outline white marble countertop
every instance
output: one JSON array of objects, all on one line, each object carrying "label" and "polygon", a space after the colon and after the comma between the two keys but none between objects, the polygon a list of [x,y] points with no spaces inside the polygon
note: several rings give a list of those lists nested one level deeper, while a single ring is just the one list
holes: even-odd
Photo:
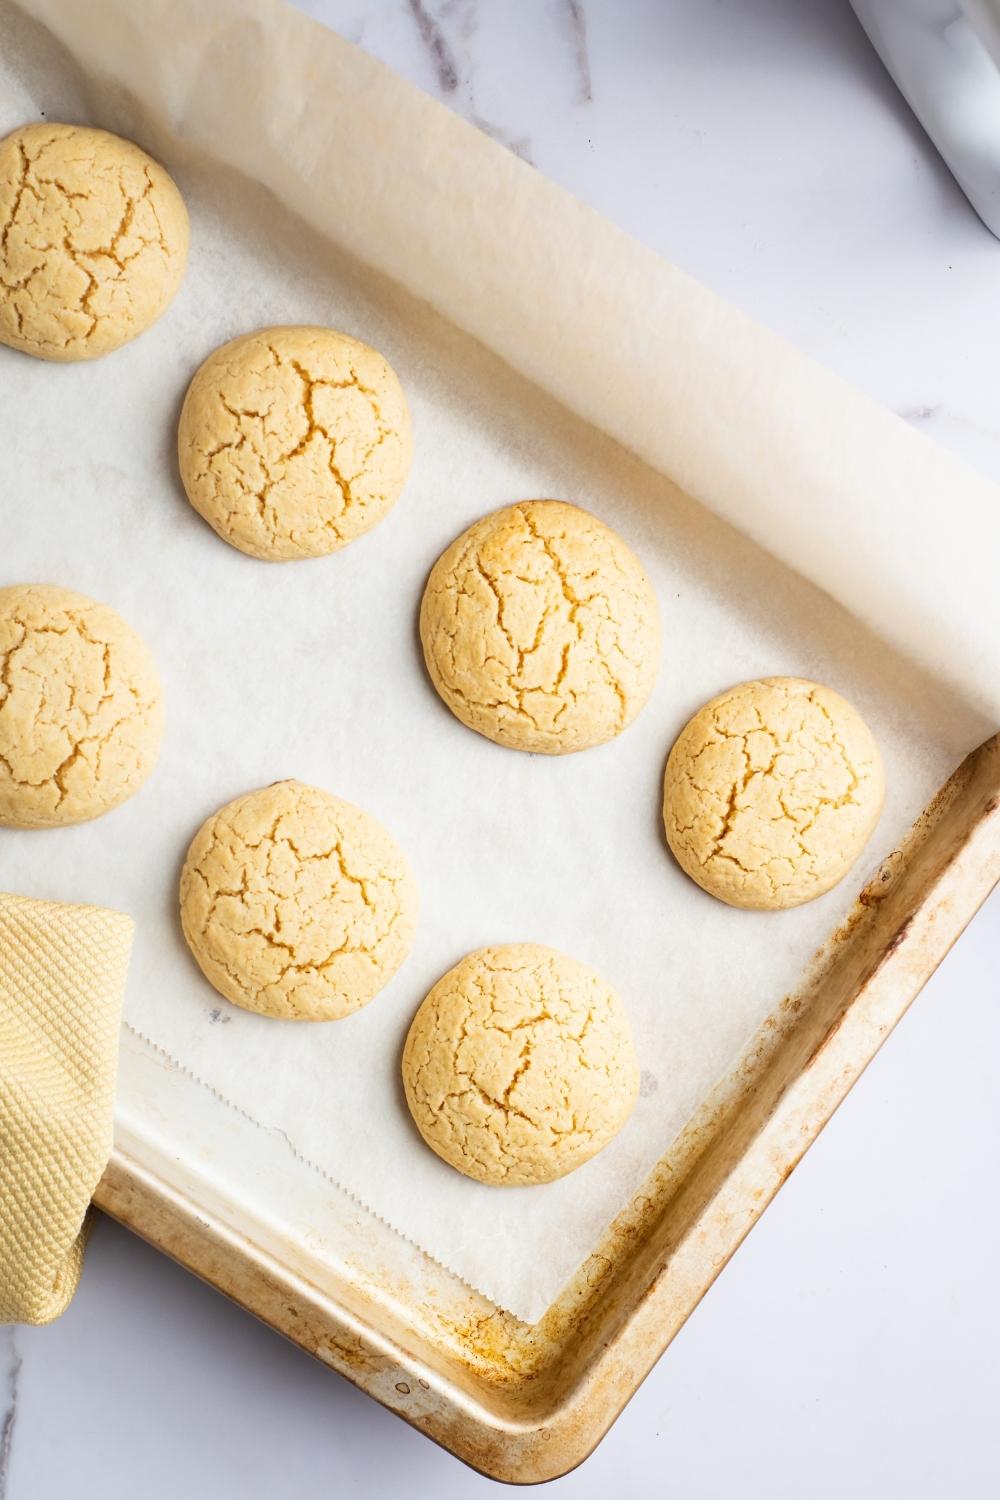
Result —
[{"label": "white marble countertop", "polygon": [[[1000,245],[978,222],[884,74],[844,0],[302,0],[306,8],[503,141],[621,225],[1000,480]],[[1000,899],[977,919],[595,1455],[556,1487],[565,1495],[719,1500],[736,1494],[773,1500],[961,1496],[968,1500],[995,1494],[996,1339],[1000,1328],[1000,1216],[994,1199],[1000,1159],[996,1058],[1000,1055]],[[449,1497],[489,1493],[486,1482],[124,1231],[104,1220],[94,1235],[80,1292],[64,1319],[46,1330],[0,1330],[0,1499],[173,1500],[179,1495],[245,1500],[293,1495]]]}]

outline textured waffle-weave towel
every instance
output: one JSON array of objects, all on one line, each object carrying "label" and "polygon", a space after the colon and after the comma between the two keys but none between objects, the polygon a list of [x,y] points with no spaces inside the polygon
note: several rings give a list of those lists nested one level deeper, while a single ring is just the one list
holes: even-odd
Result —
[{"label": "textured waffle-weave towel", "polygon": [[60,1314],[72,1296],[80,1274],[89,1201],[110,1156],[120,1017],[133,928],[130,917],[93,907],[37,901],[0,893],[0,1322],[46,1323]]}]

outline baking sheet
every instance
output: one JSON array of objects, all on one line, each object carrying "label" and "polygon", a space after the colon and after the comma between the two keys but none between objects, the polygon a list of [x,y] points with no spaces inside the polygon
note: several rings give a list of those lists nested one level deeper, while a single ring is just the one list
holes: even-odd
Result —
[{"label": "baking sheet", "polygon": [[[388,146],[406,110],[428,110],[439,175],[478,159],[479,138],[367,60],[284,8],[144,4],[138,30],[113,2],[61,11],[37,0],[81,56],[141,91],[141,109],[104,76],[87,77],[36,26],[1,6],[0,131],[37,116],[89,120],[137,137],[173,169],[192,211],[192,258],[184,289],[163,322],[134,345],[92,366],[48,366],[0,349],[4,540],[0,582],[47,578],[112,602],[150,641],[164,677],[170,726],[161,764],[137,798],[98,823],[55,833],[0,834],[0,885],[26,893],[118,905],[139,923],[126,1014],[135,1030],[495,1302],[535,1319],[848,908],[859,886],[965,752],[990,733],[994,629],[971,562],[959,588],[938,587],[933,628],[903,606],[935,568],[933,537],[977,516],[988,526],[994,491],[930,448],[823,376],[798,375],[812,397],[812,428],[787,430],[784,362],[732,312],[754,397],[741,415],[712,406],[724,310],[716,303],[701,346],[659,346],[642,306],[648,255],[616,235],[616,308],[599,303],[553,347],[545,300],[564,196],[531,175],[551,197],[534,256],[490,317],[518,327],[518,365],[538,378],[555,369],[548,396],[370,266],[386,259],[384,196],[390,196],[427,294],[477,274],[444,238],[434,264],[435,204]],[[565,759],[513,755],[462,729],[438,702],[422,671],[415,617],[426,572],[444,544],[484,510],[535,494],[576,499],[621,530],[646,562],[664,614],[664,664],[654,697],[636,724],[613,745]],[[629,1007],[644,1072],[633,1121],[605,1153],[566,1180],[540,1189],[488,1190],[457,1176],[423,1148],[409,1122],[398,1084],[398,1058],[411,1013],[436,977],[472,946],[525,939],[549,942],[592,964],[616,984]],[[287,775],[322,784],[381,817],[407,851],[422,887],[423,917],[411,960],[372,1006],[328,1027],[275,1024],[227,1006],[189,960],[176,924],[176,880],[188,839],[205,815],[237,793]],[[325,321],[377,344],[397,368],[412,404],[417,447],[413,475],[399,507],[378,530],[331,558],[302,564],[262,565],[224,546],[185,503],[172,458],[175,419],[188,378],[210,348],[250,326]],[[670,863],[659,828],[659,782],[668,745],[690,712],[723,686],[747,676],[785,672],[825,679],[855,701],[879,737],[891,778],[886,814],[856,877],[814,905],[780,916],[730,912],[696,890]],[[817,577],[817,516],[831,533],[830,448],[853,438],[837,474],[852,496],[842,524],[873,498],[862,459],[887,504],[917,484],[922,508],[904,556],[870,530],[854,570],[872,579],[898,603],[880,640],[815,584],[798,577],[580,417],[604,412],[606,428],[656,460],[668,396],[630,410],[631,435],[618,429],[617,393],[635,378],[632,333],[609,339],[610,314],[676,360],[677,387],[701,395],[700,421],[673,435],[672,466],[694,488],[739,496],[742,524],[764,534],[777,496],[783,503],[782,555]],[[341,244],[373,251],[366,266],[337,248],[321,210],[309,228],[263,186],[231,170],[247,150],[271,188],[326,174]],[[333,129],[350,95],[351,138],[321,161],[303,100],[322,96]],[[376,135],[385,151],[380,178],[359,176],[350,152]],[[270,82],[251,121],[236,107],[267,57]],[[604,226],[572,244],[582,267],[602,264]],[[486,143],[500,200],[515,189],[504,153]],[[961,644],[960,662],[935,675],[941,638]],[[320,91],[325,67],[334,69],[344,98]],[[687,291],[661,266],[682,317]],[[580,329],[592,345],[590,365],[575,358]],[[480,234],[498,204],[474,205]],[[938,490],[919,488],[930,464]],[[578,387],[567,410],[567,371]]]}]

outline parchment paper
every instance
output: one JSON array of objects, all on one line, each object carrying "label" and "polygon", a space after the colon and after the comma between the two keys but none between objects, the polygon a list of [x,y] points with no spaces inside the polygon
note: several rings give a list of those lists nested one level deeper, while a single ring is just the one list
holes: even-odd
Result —
[{"label": "parchment paper", "polygon": [[[67,42],[70,56],[36,23],[0,5],[0,132],[36,117],[92,121],[133,136],[167,162],[192,209],[192,257],[182,294],[158,326],[134,344],[95,365],[51,366],[0,349],[0,581],[52,580],[112,602],[148,639],[164,676],[170,726],[160,766],[131,803],[95,823],[54,833],[0,833],[0,886],[28,894],[106,903],[134,914],[138,927],[126,1015],[132,1026],[487,1296],[529,1320],[539,1315],[765,1016],[791,990],[864,881],[964,753],[994,729],[1000,625],[980,557],[997,556],[995,494],[988,485],[703,292],[359,53],[282,6],[34,2],[29,8]],[[574,498],[618,528],[644,558],[662,607],[666,651],[658,686],[640,720],[613,745],[564,759],[520,755],[492,746],[451,719],[422,673],[415,616],[428,567],[471,519],[522,496]],[[593,965],[618,987],[630,1011],[644,1074],[636,1115],[607,1151],[569,1178],[545,1188],[494,1190],[463,1180],[424,1148],[409,1123],[398,1082],[399,1054],[411,1014],[433,981],[471,947],[526,938],[552,943]],[[328,787],[382,818],[408,852],[422,888],[422,921],[412,957],[379,999],[349,1021],[323,1026],[274,1023],[230,1007],[207,986],[186,953],[176,919],[176,880],[188,840],[207,813],[240,792],[291,775]],[[225,547],[186,504],[174,470],[174,424],[188,378],[212,347],[249,327],[296,320],[332,324],[376,344],[397,368],[414,410],[417,460],[404,498],[382,527],[330,559],[265,565]],[[872,847],[840,891],[790,914],[739,914],[710,901],[672,866],[659,829],[660,776],[671,739],[700,702],[735,680],[780,672],[826,680],[856,702],[879,738],[889,771],[889,802]],[[674,487],[669,472],[814,580],[799,576]],[[430,302],[495,346],[508,364],[431,310]]]}]

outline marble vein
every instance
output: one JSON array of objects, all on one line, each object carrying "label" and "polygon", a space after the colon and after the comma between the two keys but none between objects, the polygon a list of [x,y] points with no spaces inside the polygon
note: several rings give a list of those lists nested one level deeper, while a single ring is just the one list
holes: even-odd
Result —
[{"label": "marble vein", "polygon": [[[468,46],[477,32],[478,16],[476,0],[444,0],[436,7],[427,0],[405,0],[420,41],[433,69],[438,96],[466,118],[470,123],[533,166],[530,140],[507,129],[482,115],[476,108],[474,70]],[[573,8],[579,10],[578,0],[574,0]]]},{"label": "marble vein", "polygon": [[593,99],[593,91],[587,32],[586,16],[582,0],[563,0],[569,22],[579,80],[580,98],[582,103],[591,103]]},{"label": "marble vein", "polygon": [[443,95],[452,95],[458,88],[460,79],[457,62],[441,26],[435,17],[431,15],[423,0],[408,0],[409,7],[421,39],[432,61],[439,89]]},{"label": "marble vein", "polygon": [[7,1384],[7,1401],[0,1425],[0,1500],[6,1500],[12,1448],[17,1415],[20,1373],[23,1361],[18,1351],[13,1328],[7,1328],[5,1341],[8,1349]]},{"label": "marble vein", "polygon": [[942,411],[941,403],[935,404],[915,405],[898,409],[897,414],[908,422],[915,423],[929,421],[938,415]]}]

